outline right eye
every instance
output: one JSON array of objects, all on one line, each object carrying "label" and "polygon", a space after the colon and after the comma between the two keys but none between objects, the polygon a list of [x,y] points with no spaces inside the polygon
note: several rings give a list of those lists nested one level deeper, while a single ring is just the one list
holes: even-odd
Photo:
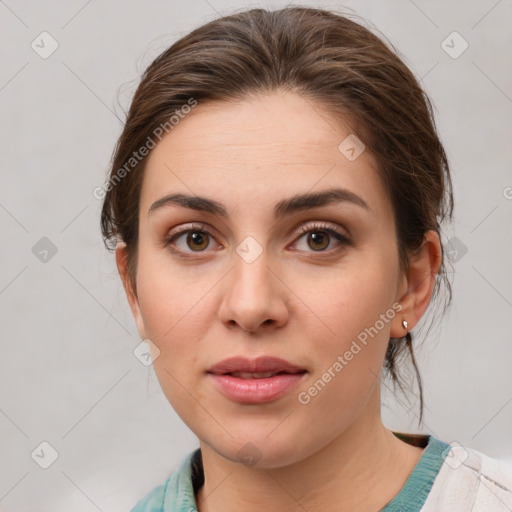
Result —
[{"label": "right eye", "polygon": [[173,253],[183,257],[189,257],[190,254],[207,252],[206,250],[211,244],[212,235],[206,230],[206,226],[201,224],[195,224],[183,227],[178,231],[173,231],[165,237],[164,246],[167,247]]}]

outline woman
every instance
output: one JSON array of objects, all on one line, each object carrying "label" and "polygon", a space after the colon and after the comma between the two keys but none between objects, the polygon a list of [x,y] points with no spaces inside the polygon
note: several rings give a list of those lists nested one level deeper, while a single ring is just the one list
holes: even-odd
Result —
[{"label": "woman", "polygon": [[512,470],[473,449],[449,445],[433,436],[395,433],[383,426],[380,413],[380,378],[383,367],[402,386],[400,355],[409,354],[418,379],[411,334],[443,284],[447,284],[439,224],[453,212],[449,164],[436,131],[430,101],[401,59],[365,27],[334,13],[318,9],[288,8],[278,11],[252,10],[209,22],[175,43],[148,67],[133,98],[124,130],[117,144],[106,189],[101,221],[105,241],[116,243],[116,261],[140,336],[150,344],[155,371],[168,401],[198,438],[200,446],[162,483],[138,502],[132,512],[260,510],[299,511],[499,511],[512,509]]}]

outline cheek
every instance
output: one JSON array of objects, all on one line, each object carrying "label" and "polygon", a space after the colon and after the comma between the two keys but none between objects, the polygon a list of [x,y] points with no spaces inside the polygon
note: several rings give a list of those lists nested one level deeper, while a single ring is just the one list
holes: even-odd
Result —
[{"label": "cheek", "polygon": [[138,278],[138,296],[140,308],[148,335],[159,348],[175,340],[182,340],[185,330],[189,338],[199,334],[200,327],[196,319],[205,317],[204,311],[208,292],[212,287],[213,280],[208,278],[188,269],[184,272],[177,264],[171,264],[169,256],[163,251],[154,252],[142,250],[139,257]]},{"label": "cheek", "polygon": [[197,320],[205,317],[204,308],[201,298],[205,293],[195,293],[198,286],[187,288],[187,284],[177,276],[171,276],[158,271],[158,267],[154,266],[140,274],[139,304],[147,335],[158,348],[158,356],[153,362],[153,367],[163,392],[169,402],[187,424],[190,415],[194,409],[191,405],[191,393],[197,399],[195,380],[202,366],[200,359],[201,350],[199,346],[204,335],[204,328]]},{"label": "cheek", "polygon": [[394,298],[393,292],[394,288],[395,273],[391,271],[389,262],[375,258],[366,257],[362,256],[346,262],[336,270],[329,271],[329,275],[318,273],[308,273],[294,283],[294,292],[298,298],[297,306],[304,312],[297,318],[311,318],[311,329],[315,323],[325,336],[326,345],[337,344],[343,344],[355,338],[367,328],[373,326],[381,314],[385,313],[392,305]]},{"label": "cheek", "polygon": [[141,251],[139,258],[138,281],[138,291],[139,305],[147,336],[158,347],[159,353],[153,365],[165,395],[174,404],[190,401],[190,397],[185,390],[194,388],[196,379],[203,370],[204,363],[201,359],[203,341],[207,335],[207,325],[212,322],[211,292],[215,283],[214,277],[200,276],[192,272],[185,272],[176,265],[170,265],[168,255]]},{"label": "cheek", "polygon": [[[317,364],[314,375],[308,384],[315,383],[315,389],[311,389],[312,394],[318,393],[317,407],[328,412],[332,401],[350,408],[355,407],[364,402],[380,373],[388,342],[391,323],[397,313],[393,305],[394,296],[392,292],[395,275],[388,260],[372,257],[361,257],[340,271],[332,274],[332,278],[308,292],[306,303],[317,314],[311,322],[308,328]],[[317,329],[315,334],[313,323]]]},{"label": "cheek", "polygon": [[368,272],[363,279],[360,272],[358,280],[351,277],[340,278],[332,282],[328,292],[319,293],[313,297],[321,318],[326,327],[322,329],[323,335],[314,334],[314,330],[310,328],[311,351],[316,363],[314,372],[302,388],[301,402],[306,415],[314,410],[316,418],[319,414],[323,419],[325,428],[334,432],[346,423],[346,427],[363,410],[378,381],[389,338],[389,329],[396,312],[390,301],[389,291],[374,283],[373,274]]}]

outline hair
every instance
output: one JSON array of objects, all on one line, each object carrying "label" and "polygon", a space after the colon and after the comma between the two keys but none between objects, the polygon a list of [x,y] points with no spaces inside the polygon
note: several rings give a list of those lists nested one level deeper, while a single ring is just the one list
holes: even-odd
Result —
[{"label": "hair", "polygon": [[[243,100],[254,94],[289,91],[314,102],[340,121],[349,122],[352,130],[376,159],[379,173],[391,201],[395,218],[400,268],[407,271],[409,257],[422,248],[426,231],[433,230],[440,236],[441,222],[453,215],[453,196],[448,160],[437,133],[431,102],[413,74],[401,59],[391,43],[386,43],[361,24],[333,11],[303,7],[292,7],[273,11],[253,9],[213,20],[185,35],[160,54],[145,70],[132,100],[124,127],[114,149],[101,214],[101,228],[106,249],[113,250],[120,240],[126,244],[129,282],[136,294],[136,283],[140,194],[147,157],[134,159],[133,155],[169,125],[170,120],[194,102]],[[390,338],[384,363],[394,384],[404,391],[401,358],[409,354],[419,387],[420,423],[423,415],[423,397],[421,380],[412,345],[412,336],[410,332],[404,338]],[[443,249],[440,272],[436,275],[432,298],[438,297],[441,284],[449,291],[444,310],[451,300],[451,286],[445,270],[445,255]]]}]

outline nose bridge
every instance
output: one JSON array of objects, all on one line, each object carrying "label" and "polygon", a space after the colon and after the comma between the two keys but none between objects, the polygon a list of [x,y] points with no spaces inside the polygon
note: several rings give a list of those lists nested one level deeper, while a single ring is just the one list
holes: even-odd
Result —
[{"label": "nose bridge", "polygon": [[233,264],[234,266],[232,279],[231,290],[236,296],[238,304],[245,304],[246,308],[255,310],[260,309],[270,300],[274,289],[273,276],[268,267],[270,262],[269,251],[265,249],[252,237],[247,237],[236,249]]},{"label": "nose bridge", "polygon": [[272,265],[269,251],[261,245],[252,237],[246,237],[236,248],[233,255],[233,266],[232,271],[224,289],[224,294],[219,311],[219,316],[224,323],[232,324],[236,323],[245,330],[255,331],[263,324],[282,325],[287,316],[287,310],[280,282],[269,267]]},{"label": "nose bridge", "polygon": [[247,237],[236,249],[236,253],[234,256],[234,285],[240,284],[241,291],[249,294],[253,296],[257,294],[269,294],[268,288],[272,286],[270,282],[272,274],[269,269],[270,258],[269,251],[263,247],[251,237]]}]

